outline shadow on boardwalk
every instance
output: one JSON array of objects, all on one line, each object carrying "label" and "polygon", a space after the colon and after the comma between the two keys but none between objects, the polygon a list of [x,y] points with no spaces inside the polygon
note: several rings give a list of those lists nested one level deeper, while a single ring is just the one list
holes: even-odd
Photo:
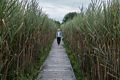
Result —
[{"label": "shadow on boardwalk", "polygon": [[37,78],[37,80],[76,80],[73,70],[71,66],[70,61],[67,55],[63,46],[63,42],[61,42],[61,43],[58,47],[56,40],[56,38],[54,41],[50,52],[49,55],[44,63],[42,68]]}]

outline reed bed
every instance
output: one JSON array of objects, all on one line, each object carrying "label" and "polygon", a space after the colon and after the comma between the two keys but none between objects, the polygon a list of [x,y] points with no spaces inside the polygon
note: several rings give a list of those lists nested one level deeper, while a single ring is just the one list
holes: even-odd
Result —
[{"label": "reed bed", "polygon": [[[21,78],[20,78],[22,74],[27,74],[25,75],[29,76],[28,74],[31,70],[31,65],[36,65],[38,61],[39,59],[40,61],[40,55],[45,55],[45,54],[52,42],[53,41],[56,28],[56,25],[53,20],[49,19],[46,14],[43,13],[41,8],[39,8],[38,4],[35,0],[28,2],[25,0],[21,1],[21,2],[18,0],[0,0],[0,80],[21,80]],[[22,80],[24,80],[23,78]],[[26,78],[25,80],[27,80]]]},{"label": "reed bed", "polygon": [[78,60],[80,67],[81,71],[82,69],[82,73],[84,76],[84,80],[120,80],[120,4],[119,0],[113,0],[105,2],[103,2],[99,0],[92,0],[88,7],[86,11],[83,11],[83,8],[81,8],[81,12],[72,20],[67,22],[61,26],[63,28],[64,36],[64,41],[76,56]]}]

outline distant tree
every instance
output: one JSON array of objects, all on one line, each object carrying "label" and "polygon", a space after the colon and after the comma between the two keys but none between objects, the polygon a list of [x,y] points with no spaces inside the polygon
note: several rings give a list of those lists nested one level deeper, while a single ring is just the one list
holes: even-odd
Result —
[{"label": "distant tree", "polygon": [[61,23],[60,22],[55,20],[55,22],[59,27]]},{"label": "distant tree", "polygon": [[63,19],[62,23],[68,22],[66,21],[73,19],[76,15],[77,17],[77,13],[75,12],[71,12],[67,14],[66,14]]}]

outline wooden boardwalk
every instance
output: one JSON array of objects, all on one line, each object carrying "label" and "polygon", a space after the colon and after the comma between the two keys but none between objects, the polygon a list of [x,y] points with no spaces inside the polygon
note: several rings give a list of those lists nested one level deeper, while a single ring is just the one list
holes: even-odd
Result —
[{"label": "wooden boardwalk", "polygon": [[54,41],[50,52],[49,55],[43,65],[42,69],[41,69],[39,74],[37,78],[37,80],[76,80],[73,70],[71,66],[70,61],[67,55],[63,46],[63,42],[61,42],[61,43],[58,47],[56,40],[56,38]]}]

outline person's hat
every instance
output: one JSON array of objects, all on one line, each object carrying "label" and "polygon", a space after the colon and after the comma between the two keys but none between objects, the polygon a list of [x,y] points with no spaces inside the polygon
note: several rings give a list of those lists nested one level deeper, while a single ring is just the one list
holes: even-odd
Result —
[{"label": "person's hat", "polygon": [[59,30],[61,29],[56,29]]}]

